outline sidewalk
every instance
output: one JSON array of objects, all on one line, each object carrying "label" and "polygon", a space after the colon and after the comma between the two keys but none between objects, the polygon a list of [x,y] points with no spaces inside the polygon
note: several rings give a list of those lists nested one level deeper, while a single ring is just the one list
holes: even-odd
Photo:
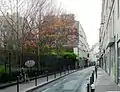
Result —
[{"label": "sidewalk", "polygon": [[[39,85],[35,86],[35,80],[30,81],[30,82],[19,84],[19,92],[26,92],[28,90],[33,89],[37,87],[41,86],[53,81],[65,76],[68,75],[68,73],[68,72],[67,71],[65,75],[63,71],[61,75],[61,77],[59,73],[57,75],[56,73],[56,78],[54,78],[54,75],[48,76],[48,83],[47,81],[47,77],[44,77],[37,79],[37,84]],[[4,89],[0,89],[0,92],[17,92],[17,85],[15,85]],[[76,71],[71,70],[69,73],[70,74],[71,73]]]},{"label": "sidewalk", "polygon": [[120,92],[120,86],[119,88],[117,84],[115,84],[115,83],[112,79],[103,69],[99,68],[98,69],[98,74],[97,72],[98,76],[97,80],[95,80],[95,92]]}]

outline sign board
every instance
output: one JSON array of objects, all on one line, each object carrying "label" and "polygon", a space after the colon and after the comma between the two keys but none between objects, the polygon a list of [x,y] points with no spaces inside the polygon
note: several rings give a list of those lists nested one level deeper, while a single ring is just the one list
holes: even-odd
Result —
[{"label": "sign board", "polygon": [[29,60],[25,62],[25,65],[28,67],[33,67],[35,65],[35,61],[33,60]]}]

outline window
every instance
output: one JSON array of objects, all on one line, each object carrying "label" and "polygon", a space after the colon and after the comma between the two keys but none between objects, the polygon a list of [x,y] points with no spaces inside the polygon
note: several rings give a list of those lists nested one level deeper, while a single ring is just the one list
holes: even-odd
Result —
[{"label": "window", "polygon": [[115,21],[114,23],[115,18],[114,11],[113,9],[113,14],[112,25],[112,34],[114,37],[114,25]]},{"label": "window", "polygon": [[117,9],[118,7],[117,11],[118,9],[118,15],[117,13],[119,19],[119,0],[117,0]]},{"label": "window", "polygon": [[3,25],[4,28],[7,28],[7,25]]}]

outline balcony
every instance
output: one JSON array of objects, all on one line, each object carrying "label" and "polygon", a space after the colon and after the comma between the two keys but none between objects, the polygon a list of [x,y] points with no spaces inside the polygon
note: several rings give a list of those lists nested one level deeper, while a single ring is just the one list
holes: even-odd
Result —
[{"label": "balcony", "polygon": [[108,26],[107,34],[105,35],[107,35],[107,39],[106,42],[107,48],[114,44],[115,40],[114,37],[115,39],[114,32],[114,27],[113,23],[112,18],[110,18]]},{"label": "balcony", "polygon": [[113,32],[109,32],[108,35],[107,44],[107,48],[113,45],[115,41],[114,38],[113,34],[111,33]]},{"label": "balcony", "polygon": [[115,40],[114,42],[114,37],[113,39],[112,37],[108,39],[108,43],[107,47],[109,47],[114,44]]}]

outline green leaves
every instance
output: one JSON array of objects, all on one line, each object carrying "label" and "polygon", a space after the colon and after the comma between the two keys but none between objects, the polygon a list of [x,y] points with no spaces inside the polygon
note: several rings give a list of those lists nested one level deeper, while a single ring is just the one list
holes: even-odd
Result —
[{"label": "green leaves", "polygon": [[0,65],[0,72],[5,72],[5,68],[4,65]]},{"label": "green leaves", "polygon": [[62,55],[60,56],[64,56],[62,57],[69,59],[76,60],[77,55],[72,52],[64,52],[60,54]]},{"label": "green leaves", "polygon": [[37,45],[40,46],[43,44],[40,42],[38,42]]}]

